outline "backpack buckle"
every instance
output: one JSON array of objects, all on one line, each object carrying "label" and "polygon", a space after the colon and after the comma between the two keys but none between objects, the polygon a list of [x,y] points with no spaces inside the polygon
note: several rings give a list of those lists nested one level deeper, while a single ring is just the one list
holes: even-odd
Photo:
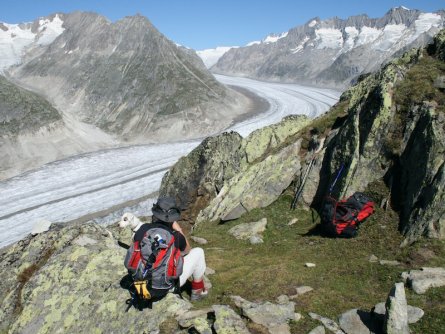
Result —
[{"label": "backpack buckle", "polygon": [[147,286],[147,281],[135,281],[134,284],[136,291],[138,295],[141,299],[148,300],[152,298]]}]

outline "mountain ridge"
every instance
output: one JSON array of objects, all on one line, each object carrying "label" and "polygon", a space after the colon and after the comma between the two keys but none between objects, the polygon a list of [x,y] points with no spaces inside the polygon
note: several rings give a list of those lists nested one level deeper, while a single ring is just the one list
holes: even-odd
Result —
[{"label": "mountain ridge", "polygon": [[365,14],[353,16],[346,19],[333,18],[322,20],[317,17],[311,19],[304,24],[290,29],[286,35],[272,43],[263,41],[253,45],[230,50],[221,57],[216,65],[211,68],[213,72],[221,74],[245,76],[262,80],[309,83],[327,87],[341,87],[345,88],[361,74],[377,70],[379,66],[395,56],[400,49],[414,47],[420,47],[431,41],[434,36],[444,24],[445,13],[442,9],[434,13],[426,13],[416,10],[410,10],[401,7],[392,9],[380,18],[370,18]]}]

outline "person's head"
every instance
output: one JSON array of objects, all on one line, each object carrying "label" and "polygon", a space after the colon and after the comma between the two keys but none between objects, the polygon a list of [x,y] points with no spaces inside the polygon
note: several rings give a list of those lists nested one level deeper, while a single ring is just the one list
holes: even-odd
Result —
[{"label": "person's head", "polygon": [[153,204],[152,210],[153,216],[153,221],[159,222],[172,223],[180,219],[180,211],[177,207],[175,199],[171,197],[159,197],[157,202]]}]

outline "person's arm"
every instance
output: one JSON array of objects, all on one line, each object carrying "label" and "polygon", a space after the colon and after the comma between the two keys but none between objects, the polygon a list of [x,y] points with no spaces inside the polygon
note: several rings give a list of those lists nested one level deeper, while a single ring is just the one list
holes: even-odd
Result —
[{"label": "person's arm", "polygon": [[183,235],[186,243],[186,246],[184,250],[182,251],[184,254],[185,255],[189,253],[191,249],[191,247],[188,240],[184,234],[182,230],[182,229],[179,224],[175,221],[172,225],[172,229],[175,231],[177,231]]}]

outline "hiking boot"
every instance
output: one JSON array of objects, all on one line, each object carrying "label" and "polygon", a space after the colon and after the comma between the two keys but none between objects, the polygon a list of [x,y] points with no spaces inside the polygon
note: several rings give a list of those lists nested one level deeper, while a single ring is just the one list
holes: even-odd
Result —
[{"label": "hiking boot", "polygon": [[201,289],[197,290],[192,290],[190,300],[193,301],[198,301],[203,299],[207,297],[208,293],[208,290],[204,289]]}]

